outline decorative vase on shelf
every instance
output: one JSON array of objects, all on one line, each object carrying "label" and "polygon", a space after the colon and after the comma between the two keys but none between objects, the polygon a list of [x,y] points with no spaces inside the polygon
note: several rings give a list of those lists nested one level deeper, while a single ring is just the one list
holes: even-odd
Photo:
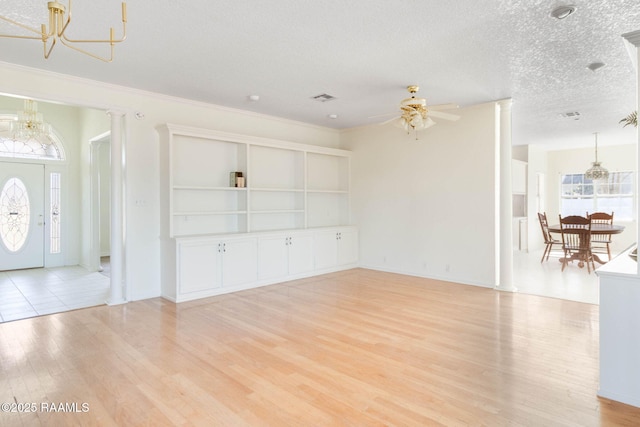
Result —
[{"label": "decorative vase on shelf", "polygon": [[230,172],[230,186],[233,187],[244,187],[245,185],[245,179],[242,172],[238,171],[233,171],[235,172]]}]

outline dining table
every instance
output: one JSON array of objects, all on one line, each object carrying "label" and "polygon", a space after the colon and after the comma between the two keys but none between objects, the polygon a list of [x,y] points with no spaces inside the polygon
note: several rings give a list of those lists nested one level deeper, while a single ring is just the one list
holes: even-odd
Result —
[{"label": "dining table", "polygon": [[[626,227],[621,225],[613,224],[591,223],[591,235],[613,235],[622,233]],[[548,231],[552,233],[562,233],[562,229],[560,224],[549,225]],[[595,261],[601,264],[605,264],[607,262],[600,259],[596,254],[592,254]],[[566,229],[565,227],[564,233],[570,233],[572,229]]]}]

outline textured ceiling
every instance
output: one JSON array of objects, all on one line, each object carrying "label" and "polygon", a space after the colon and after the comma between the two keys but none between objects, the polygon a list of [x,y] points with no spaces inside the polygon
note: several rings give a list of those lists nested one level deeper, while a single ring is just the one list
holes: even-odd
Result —
[{"label": "textured ceiling", "polygon": [[[506,98],[513,98],[513,144],[545,143],[557,146],[590,145],[597,130],[603,144],[634,142],[635,134],[630,128],[623,129],[617,122],[635,108],[635,72],[620,35],[640,29],[640,6],[637,0],[584,0],[576,3],[576,13],[561,21],[549,17],[550,10],[562,3],[556,1],[458,0],[374,0],[355,2],[340,0],[304,1],[294,0],[262,1],[253,0],[237,1],[192,0],[188,2],[132,0],[128,3],[128,39],[116,47],[115,61],[108,65],[57,45],[48,61],[44,59],[39,41],[0,39],[0,60],[111,83],[342,129],[383,121],[369,117],[395,112],[408,84],[420,84],[420,94],[432,104],[453,102],[465,106]],[[113,25],[119,33],[119,1],[74,0],[70,36],[78,38],[103,37]],[[0,14],[36,26],[46,21],[46,0],[0,0]],[[325,92],[337,98],[324,104],[310,98]],[[591,62],[603,62],[607,65],[596,73],[586,68]],[[563,119],[561,113],[579,111],[581,120]],[[0,22],[0,34],[18,30]],[[260,95],[259,102],[249,101],[248,95]],[[329,119],[328,114],[338,114],[338,119]]]}]

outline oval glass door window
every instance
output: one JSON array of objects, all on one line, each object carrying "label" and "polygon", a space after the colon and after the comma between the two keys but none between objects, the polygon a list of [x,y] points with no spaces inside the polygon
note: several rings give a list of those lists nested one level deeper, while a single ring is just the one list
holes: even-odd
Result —
[{"label": "oval glass door window", "polygon": [[12,252],[16,252],[24,246],[28,236],[30,220],[30,203],[28,193],[23,181],[18,178],[14,177],[8,180],[3,187],[0,193],[0,238],[8,250]]}]

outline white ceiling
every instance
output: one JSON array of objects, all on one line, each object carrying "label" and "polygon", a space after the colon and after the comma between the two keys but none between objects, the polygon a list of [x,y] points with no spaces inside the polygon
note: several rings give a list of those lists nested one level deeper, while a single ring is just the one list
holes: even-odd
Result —
[{"label": "white ceiling", "polygon": [[[454,102],[462,107],[507,98],[513,98],[513,144],[545,143],[560,146],[592,145],[594,132],[600,132],[599,142],[603,144],[634,143],[635,132],[618,124],[619,120],[635,109],[636,88],[635,72],[620,35],[640,29],[640,6],[637,0],[576,0],[577,12],[560,22],[548,15],[560,1],[528,0],[378,0],[360,1],[240,0],[232,2],[212,0],[171,1],[131,0],[128,4],[128,39],[116,47],[114,63],[106,64],[56,45],[50,59],[43,59],[41,42],[0,38],[1,61],[237,108],[339,129],[368,125],[385,119],[368,117],[395,112],[408,84],[418,84],[430,104]],[[75,38],[105,37],[111,25],[120,33],[120,4],[113,0],[75,0],[69,35]],[[0,14],[37,27],[46,21],[46,0],[0,0]],[[310,98],[325,93],[337,98],[324,104]],[[607,65],[595,73],[586,68],[591,62],[603,62]],[[579,111],[581,120],[563,119],[561,113]],[[15,33],[20,30],[0,22],[0,33]],[[248,95],[260,95],[259,102],[249,101]],[[338,119],[329,119],[328,114],[338,114]]]}]

